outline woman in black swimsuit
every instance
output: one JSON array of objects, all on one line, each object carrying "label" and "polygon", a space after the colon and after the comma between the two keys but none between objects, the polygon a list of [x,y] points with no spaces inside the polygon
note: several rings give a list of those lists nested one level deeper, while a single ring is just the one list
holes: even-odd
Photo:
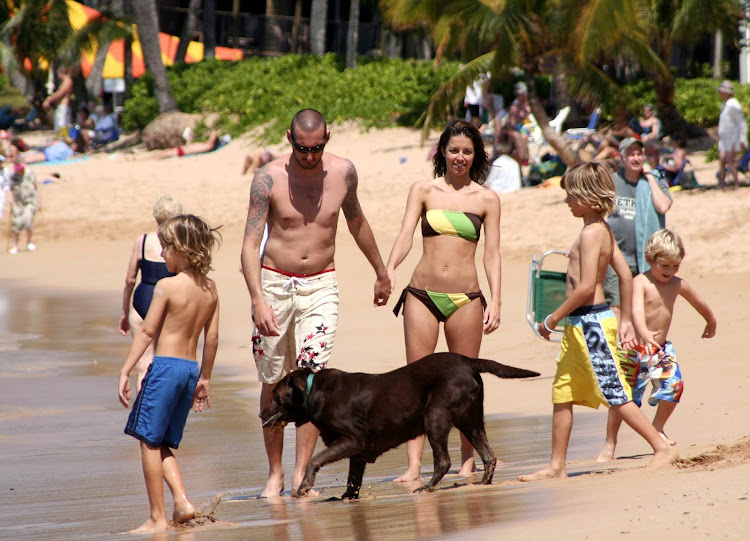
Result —
[{"label": "woman in black swimsuit", "polygon": [[[141,326],[149,308],[156,283],[164,277],[171,276],[161,255],[162,248],[155,231],[138,237],[135,241],[128,266],[122,300],[122,312],[119,324],[120,333],[126,335],[129,331],[134,335]],[[153,216],[158,226],[169,219],[182,213],[182,207],[172,196],[164,195],[158,198],[153,207]],[[136,365],[137,375],[137,389],[140,390],[141,382],[153,358],[153,343],[146,350]],[[141,280],[134,292],[134,287],[139,270],[141,274]]]},{"label": "woman in black swimsuit", "polygon": [[[411,186],[400,232],[394,243],[387,266],[392,288],[395,287],[395,269],[407,256],[412,246],[414,232],[421,219],[422,255],[396,306],[396,313],[403,307],[407,364],[435,352],[441,322],[449,351],[472,357],[478,357],[483,334],[492,333],[500,324],[500,200],[496,193],[481,186],[487,176],[489,165],[481,135],[475,127],[463,120],[449,123],[439,140],[437,151],[433,159],[433,180],[418,181]],[[407,482],[419,479],[424,436],[408,442],[407,449],[409,463],[406,472],[395,481]],[[490,294],[486,300],[481,292],[475,258],[482,227],[484,240],[483,261]],[[462,433],[462,456],[460,474],[468,476],[475,470],[472,446]]]}]

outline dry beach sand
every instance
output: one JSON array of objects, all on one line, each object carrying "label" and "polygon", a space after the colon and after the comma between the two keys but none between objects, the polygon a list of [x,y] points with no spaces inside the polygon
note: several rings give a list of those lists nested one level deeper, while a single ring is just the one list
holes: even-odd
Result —
[{"label": "dry beach sand", "polygon": [[[367,497],[356,503],[321,502],[344,491],[346,464],[326,466],[317,480],[324,493],[320,501],[269,503],[252,499],[261,489],[266,467],[256,415],[259,390],[248,344],[251,328],[249,296],[238,267],[251,176],[240,176],[243,158],[254,144],[242,138],[210,154],[156,161],[142,151],[100,154],[64,165],[36,165],[37,171],[59,172],[64,181],[41,186],[43,209],[37,216],[34,240],[37,253],[0,254],[0,282],[8,302],[27,307],[40,298],[77,299],[72,304],[49,302],[36,313],[53,327],[73,318],[81,325],[60,332],[56,348],[70,352],[77,348],[67,342],[102,340],[100,361],[83,388],[80,375],[68,373],[58,383],[66,388],[61,403],[44,407],[30,397],[57,392],[55,381],[9,366],[27,348],[36,348],[33,336],[12,347],[0,339],[0,455],[9,457],[1,467],[0,508],[16,510],[4,538],[70,538],[103,536],[137,526],[146,518],[147,506],[135,441],[121,434],[127,412],[117,404],[115,375],[131,340],[117,335],[121,288],[133,239],[154,227],[150,209],[157,196],[169,192],[212,225],[222,225],[223,242],[213,265],[222,303],[219,351],[209,414],[192,414],[178,455],[188,490],[197,502],[225,493],[213,514],[218,521],[179,533],[198,539],[286,538],[447,538],[597,540],[637,538],[645,535],[683,539],[749,539],[750,531],[750,366],[743,351],[750,319],[750,248],[743,227],[750,204],[750,189],[677,192],[666,223],[681,234],[688,250],[680,272],[711,305],[719,320],[716,338],[702,340],[703,321],[686,302],[679,300],[671,333],[686,382],[684,398],[666,428],[683,458],[677,465],[653,472],[643,469],[651,449],[628,428],[621,431],[616,461],[604,465],[594,462],[604,437],[606,411],[577,408],[571,447],[570,479],[520,485],[514,475],[533,471],[549,459],[551,414],[550,389],[558,346],[535,337],[525,320],[528,268],[532,255],[569,246],[581,225],[569,213],[560,188],[529,188],[502,196],[503,307],[501,329],[484,339],[481,356],[542,372],[540,379],[504,382],[485,375],[485,405],[493,448],[502,461],[491,488],[468,486],[457,476],[447,476],[435,494],[417,495],[387,482],[403,471],[405,450],[392,451],[368,469]],[[351,159],[359,172],[361,201],[385,260],[398,230],[410,183],[432,174],[418,131],[403,129],[363,132],[352,126],[334,126],[328,151]],[[384,372],[404,364],[402,321],[392,315],[393,298],[385,309],[371,307],[374,275],[341,221],[336,256],[342,312],[331,366],[353,371]],[[83,469],[91,475],[77,485],[76,499],[64,499],[33,482],[63,485]],[[29,427],[43,417],[60,428],[68,412],[77,418],[68,442],[62,430],[33,433]],[[697,153],[690,157],[700,183],[715,185],[715,167]],[[398,289],[407,283],[421,248],[417,238],[411,254],[397,271]],[[79,443],[91,451],[91,461],[63,462],[61,451]],[[96,498],[107,498],[107,522],[74,523],[97,507]],[[37,462],[56,474],[46,478],[26,465],[19,453],[34,448]],[[423,472],[431,472],[431,456],[425,454]],[[6,321],[2,332],[22,332]],[[15,314],[0,309],[0,318],[12,319]],[[9,211],[1,220],[7,236]],[[284,457],[289,475],[292,456]]]}]

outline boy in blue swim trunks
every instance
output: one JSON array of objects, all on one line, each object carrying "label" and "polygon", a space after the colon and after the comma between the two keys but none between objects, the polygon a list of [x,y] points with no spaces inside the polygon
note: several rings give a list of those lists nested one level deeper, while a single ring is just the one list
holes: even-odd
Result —
[{"label": "boy in blue swim trunks", "polygon": [[[158,233],[168,270],[176,275],[159,280],[155,287],[152,301],[143,324],[134,336],[132,344],[120,373],[118,390],[120,402],[127,408],[131,397],[130,373],[149,344],[158,337],[153,361],[146,374],[128,419],[125,432],[140,440],[142,464],[150,506],[150,517],[142,526],[128,533],[147,533],[166,530],[169,526],[164,510],[163,479],[167,483],[174,499],[173,522],[179,524],[191,520],[195,515],[195,508],[188,499],[176,459],[171,450],[178,448],[189,411],[193,407],[198,412],[209,406],[209,382],[218,344],[219,303],[215,283],[206,276],[211,267],[211,253],[218,240],[217,232],[193,215],[179,215],[159,225]],[[204,339],[202,362],[200,370],[196,358],[197,344],[201,333]]]},{"label": "boy in blue swim trunks", "polygon": [[566,300],[539,325],[539,333],[548,339],[552,331],[565,316],[569,317],[562,340],[552,392],[553,404],[552,455],[548,466],[532,474],[519,476],[520,482],[567,477],[566,464],[567,450],[572,428],[574,404],[597,408],[602,404],[619,412],[620,416],[650,444],[655,453],[650,468],[666,464],[677,458],[677,454],[660,436],[631,398],[630,388],[617,361],[616,346],[618,336],[617,319],[605,302],[603,284],[607,268],[610,264],[620,278],[622,306],[619,334],[620,341],[629,347],[635,345],[635,334],[631,320],[632,274],[605,218],[614,208],[615,187],[610,171],[602,162],[580,163],[566,171],[561,183],[567,194],[566,201],[573,215],[583,220],[583,228],[569,251]]},{"label": "boy in blue swim trunks", "polygon": [[[672,446],[676,443],[665,435],[664,426],[679,402],[683,391],[683,381],[672,344],[667,338],[673,315],[674,304],[677,297],[682,296],[707,322],[701,337],[710,338],[715,335],[717,322],[712,310],[685,280],[675,276],[685,253],[681,238],[673,231],[662,229],[653,234],[645,247],[645,258],[651,268],[633,279],[632,317],[636,332],[642,342],[638,346],[621,351],[620,363],[632,388],[633,401],[640,407],[645,390],[651,383],[653,390],[647,402],[657,408],[652,424],[664,440]],[[621,420],[615,411],[610,410],[605,444],[597,460],[602,463],[613,459]]]}]

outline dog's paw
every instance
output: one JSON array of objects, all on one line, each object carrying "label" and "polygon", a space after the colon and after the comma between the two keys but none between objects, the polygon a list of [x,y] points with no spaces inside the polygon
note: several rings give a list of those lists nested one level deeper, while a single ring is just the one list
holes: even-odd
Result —
[{"label": "dog's paw", "polygon": [[435,488],[435,487],[429,484],[426,484],[414,490],[413,493],[432,492],[434,492]]}]

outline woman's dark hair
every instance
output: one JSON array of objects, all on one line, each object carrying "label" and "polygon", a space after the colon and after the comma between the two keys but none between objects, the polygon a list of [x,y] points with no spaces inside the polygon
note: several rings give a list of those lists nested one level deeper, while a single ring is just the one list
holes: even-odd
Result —
[{"label": "woman's dark hair", "polygon": [[463,120],[454,120],[448,124],[439,139],[437,151],[433,159],[433,175],[435,178],[444,176],[446,172],[446,161],[444,153],[447,145],[451,137],[464,135],[472,141],[474,149],[474,158],[469,173],[470,179],[479,184],[483,184],[488,174],[489,168],[489,159],[485,149],[484,142],[478,129],[471,124]]}]

